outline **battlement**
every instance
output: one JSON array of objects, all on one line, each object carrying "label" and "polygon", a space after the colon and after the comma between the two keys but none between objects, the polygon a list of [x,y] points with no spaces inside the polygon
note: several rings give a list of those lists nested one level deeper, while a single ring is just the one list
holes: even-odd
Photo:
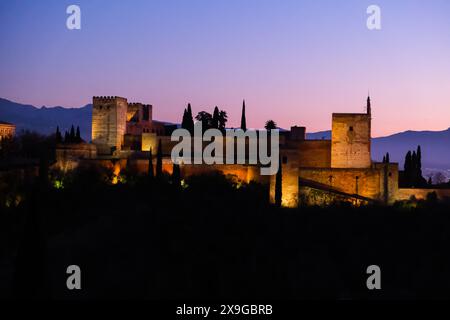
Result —
[{"label": "battlement", "polygon": [[111,103],[119,101],[127,103],[127,99],[122,97],[116,96],[94,96],[93,98],[93,102],[94,104]]}]

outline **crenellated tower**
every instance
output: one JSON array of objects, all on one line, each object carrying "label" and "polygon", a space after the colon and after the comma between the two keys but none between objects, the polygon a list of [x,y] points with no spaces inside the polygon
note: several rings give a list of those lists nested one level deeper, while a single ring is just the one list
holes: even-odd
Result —
[{"label": "crenellated tower", "polygon": [[127,110],[128,106],[127,99],[115,96],[113,97],[109,96],[107,97],[101,96],[103,97],[93,97],[92,118],[92,141],[97,147],[99,154],[111,154],[116,150],[121,150],[123,143],[124,135],[126,132]]}]

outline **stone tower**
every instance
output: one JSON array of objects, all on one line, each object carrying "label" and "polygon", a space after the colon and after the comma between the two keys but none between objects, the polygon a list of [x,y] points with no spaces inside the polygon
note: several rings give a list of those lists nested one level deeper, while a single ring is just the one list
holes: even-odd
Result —
[{"label": "stone tower", "polygon": [[334,168],[369,168],[371,165],[371,107],[370,97],[367,98],[367,113],[334,113],[332,117],[332,134],[331,167]]},{"label": "stone tower", "polygon": [[123,144],[124,135],[126,131],[127,109],[127,99],[115,96],[116,97],[93,97],[92,118],[92,142],[97,146],[98,154],[110,154],[116,150],[120,150]]}]

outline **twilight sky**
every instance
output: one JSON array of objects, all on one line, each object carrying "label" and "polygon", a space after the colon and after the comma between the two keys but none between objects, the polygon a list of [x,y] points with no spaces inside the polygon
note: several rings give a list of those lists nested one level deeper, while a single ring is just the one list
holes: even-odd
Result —
[{"label": "twilight sky", "polygon": [[[242,98],[247,100],[247,126],[262,127],[267,119],[274,119],[279,126],[304,125],[309,132],[330,129],[331,112],[363,112],[368,89],[373,101],[373,136],[381,136],[405,130],[441,130],[450,127],[450,0],[344,0],[178,0],[77,0],[0,0],[0,97],[23,103],[36,105],[76,107],[90,103],[93,95],[117,95],[154,105],[154,118],[169,121],[181,121],[182,112],[187,102],[191,102],[195,113],[202,110],[211,111],[216,104],[228,112],[230,126],[239,126]],[[366,26],[366,8],[372,4],[380,5],[382,30],[369,31]],[[81,6],[81,30],[67,30],[66,25],[66,9],[71,3]]]}]

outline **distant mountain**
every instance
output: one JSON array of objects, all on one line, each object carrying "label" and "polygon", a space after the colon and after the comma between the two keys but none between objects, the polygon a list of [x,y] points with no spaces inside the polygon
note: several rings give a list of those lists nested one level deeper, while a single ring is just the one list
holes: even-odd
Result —
[{"label": "distant mountain", "polygon": [[372,157],[377,160],[381,160],[386,152],[389,152],[391,161],[398,162],[403,170],[404,159],[408,150],[416,150],[418,145],[421,145],[422,155],[422,161],[423,167],[430,170],[433,169],[444,169],[448,171],[450,168],[450,128],[443,131],[408,131],[384,137],[373,139],[372,150]]},{"label": "distant mountain", "polygon": [[6,121],[16,124],[16,131],[27,130],[35,131],[44,134],[54,133],[58,124],[62,133],[66,130],[70,130],[71,125],[80,126],[80,132],[83,139],[89,141],[91,137],[91,125],[92,105],[90,104],[80,108],[73,108],[53,107],[49,108],[47,107],[37,108],[31,105],[26,105],[17,103],[4,99],[0,98],[0,121]]},{"label": "distant mountain", "polygon": [[[372,158],[377,161],[382,161],[384,155],[389,152],[391,162],[398,162],[402,171],[403,169],[404,159],[408,150],[416,150],[419,144],[422,150],[422,158],[423,168],[430,172],[435,171],[447,171],[446,175],[450,178],[450,128],[443,131],[407,131],[384,137],[372,138]],[[331,139],[331,131],[320,131],[322,132],[310,133],[307,134],[307,139],[316,140],[327,139]]]},{"label": "distant mountain", "polygon": [[[374,160],[381,161],[385,153],[389,151],[391,161],[400,163],[400,169],[403,169],[404,157],[408,150],[415,150],[419,144],[422,148],[423,168],[429,171],[437,169],[446,172],[450,176],[450,128],[443,131],[408,131],[399,133],[385,137],[375,138],[372,141],[372,156]],[[18,132],[23,129],[32,130],[45,134],[54,133],[58,124],[62,132],[69,130],[71,125],[80,126],[81,135],[85,140],[90,141],[91,137],[91,125],[92,105],[90,104],[80,108],[47,107],[37,108],[31,105],[24,105],[0,98],[0,121],[6,121],[16,124]],[[331,139],[331,131],[322,131],[314,133],[307,133],[307,139]]]},{"label": "distant mountain", "polygon": [[306,139],[311,140],[331,140],[331,131],[329,130],[327,131],[323,131],[312,133],[307,133],[306,135]]}]

